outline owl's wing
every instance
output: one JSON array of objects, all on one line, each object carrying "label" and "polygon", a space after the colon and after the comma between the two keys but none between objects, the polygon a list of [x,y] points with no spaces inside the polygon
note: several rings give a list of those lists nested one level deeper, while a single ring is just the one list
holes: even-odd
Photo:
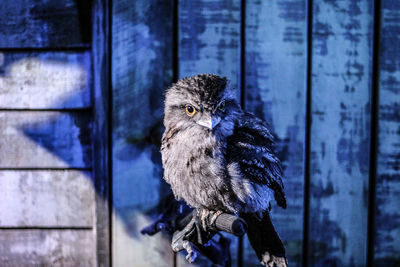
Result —
[{"label": "owl's wing", "polygon": [[283,190],[284,186],[282,180],[282,170],[280,162],[274,153],[273,148],[273,138],[265,123],[254,115],[249,113],[244,113],[238,121],[236,122],[233,134],[228,138],[227,153],[227,158],[228,162],[235,162],[239,165],[241,173],[248,179],[255,183],[264,184],[274,191],[274,196],[279,206],[286,208],[286,198]]}]

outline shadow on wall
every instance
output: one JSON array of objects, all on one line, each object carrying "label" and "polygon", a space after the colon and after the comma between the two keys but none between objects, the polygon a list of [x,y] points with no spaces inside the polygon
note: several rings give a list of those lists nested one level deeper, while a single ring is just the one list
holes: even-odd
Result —
[{"label": "shadow on wall", "polygon": [[[81,170],[82,176],[87,180],[81,184],[86,184],[89,179],[95,192],[94,178],[87,174],[92,167],[92,133],[93,123],[92,100],[91,51],[83,52],[79,50],[71,52],[13,52],[0,54],[0,106],[13,109],[23,109],[27,111],[8,111],[7,116],[6,131],[2,131],[7,139],[18,144],[18,149],[1,158],[0,162],[6,164],[12,163],[24,168],[53,168]],[[113,200],[114,226],[120,225],[124,232],[120,236],[123,242],[130,244],[125,251],[142,250],[143,242],[154,248],[160,247],[157,243],[164,243],[166,249],[170,249],[169,237],[160,235],[156,238],[141,236],[139,230],[151,222],[159,209],[158,202],[160,191],[166,192],[164,183],[161,178],[162,172],[159,145],[162,124],[161,119],[152,121],[148,136],[128,136],[122,150],[118,150],[117,157],[129,157],[127,172],[121,174],[128,179],[120,183],[121,187]],[[66,1],[60,5],[54,1],[36,2],[21,9],[28,18],[29,25],[13,25],[20,30],[24,29],[27,35],[35,38],[26,38],[24,45],[31,47],[51,47],[84,46],[91,43],[91,1],[74,1]],[[132,206],[130,199],[135,197],[143,197],[143,202]],[[144,203],[154,195],[157,195],[157,204],[153,200],[149,206]],[[10,4],[10,9],[19,11],[19,9]],[[150,178],[146,175],[150,172],[155,176]],[[157,191],[151,195],[145,193],[151,191]],[[149,187],[146,191],[140,190],[144,187]],[[57,192],[53,195],[62,194],[66,192]],[[82,200],[74,198],[74,202]],[[42,111],[32,111],[37,109]]]},{"label": "shadow on wall", "polygon": [[[18,142],[18,149],[6,157],[11,162],[23,154],[24,161],[17,167],[37,168],[35,167],[68,169],[71,168],[81,170],[82,175],[92,183],[92,190],[95,191],[94,179],[88,171],[92,168],[92,130],[93,124],[91,96],[91,77],[90,54],[85,52],[79,53],[60,52],[52,53],[15,53],[8,55],[0,54],[0,99],[0,105],[16,108],[28,109],[32,111],[10,111],[9,117],[13,119],[15,113],[19,118],[8,124],[5,138]],[[145,186],[153,186],[146,181],[149,170],[158,170],[155,175],[159,178],[154,187],[158,196],[161,183],[164,197],[170,192],[162,177],[161,157],[159,150],[163,128],[161,119],[154,122],[153,126],[145,130],[148,134],[144,136],[127,136],[123,151],[119,151],[118,157],[128,157],[130,166],[129,173],[124,174],[133,182],[125,184],[114,198],[117,206],[112,207],[114,215],[114,223],[133,239],[129,242],[133,251],[143,245],[144,242],[153,246],[160,242],[165,245],[166,250],[170,248],[170,237],[164,234],[158,234],[156,238],[141,235],[140,230],[152,222],[164,207],[163,198],[155,206],[153,200],[152,205],[131,206],[129,198],[135,198],[141,194],[138,182],[142,181]],[[56,191],[55,195],[66,193]],[[85,180],[80,184],[88,184]]]},{"label": "shadow on wall", "polygon": [[[46,109],[40,112],[28,111],[31,115],[26,114],[28,118],[12,124],[16,131],[9,131],[15,134],[14,139],[29,143],[35,142],[24,148],[37,153],[38,160],[45,161],[40,164],[44,167],[69,168],[88,169],[92,168],[92,119],[90,83],[91,78],[90,71],[90,54],[62,53],[48,53],[30,54],[27,58],[25,53],[18,53],[11,56],[0,54],[0,83],[2,100],[0,104],[4,106],[11,106],[18,109]],[[136,159],[140,158],[142,153],[150,153],[153,164],[161,166],[161,156],[159,152],[162,130],[162,121],[158,120],[149,131],[149,135],[144,137],[128,136],[127,141],[130,145],[126,147],[124,154],[129,154],[130,158]],[[154,212],[154,207],[149,209],[149,213]],[[30,167],[34,167],[36,163],[32,162]],[[140,173],[132,173],[131,175],[140,175]],[[135,188],[127,188],[133,192]]]}]

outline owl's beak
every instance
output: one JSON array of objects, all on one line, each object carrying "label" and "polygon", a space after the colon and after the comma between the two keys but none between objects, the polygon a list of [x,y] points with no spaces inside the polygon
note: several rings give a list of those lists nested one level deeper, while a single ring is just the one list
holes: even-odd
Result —
[{"label": "owl's beak", "polygon": [[221,120],[221,118],[217,116],[204,116],[198,121],[197,122],[198,124],[211,130],[217,125],[218,125]]}]

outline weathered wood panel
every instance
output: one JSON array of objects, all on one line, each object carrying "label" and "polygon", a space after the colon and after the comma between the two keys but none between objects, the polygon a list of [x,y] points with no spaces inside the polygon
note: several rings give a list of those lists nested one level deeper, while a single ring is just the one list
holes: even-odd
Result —
[{"label": "weathered wood panel", "polygon": [[[139,233],[140,229],[144,228],[153,222],[154,218],[146,215],[143,211],[146,210],[139,207],[129,207],[125,209],[117,208],[119,209],[114,210],[113,223],[113,259],[113,266],[139,266],[170,267],[174,266],[174,255],[173,255],[170,243],[170,238],[162,232],[154,236],[145,236]],[[132,188],[132,194],[136,194],[136,190]],[[150,201],[145,204],[149,205]]]},{"label": "weathered wood panel", "polygon": [[2,1],[0,12],[0,47],[12,48],[25,47],[53,47],[80,46],[90,42],[91,32],[90,1],[79,1],[69,0],[65,1],[49,0],[41,0],[37,1],[25,0],[17,0],[13,1]]},{"label": "weathered wood panel", "polygon": [[372,53],[371,49],[372,25],[372,2],[365,0],[359,1],[313,1],[312,39],[312,92],[311,109],[312,123],[311,127],[310,188],[309,247],[308,266],[365,266],[366,261],[369,166],[370,106],[369,98],[370,94]]},{"label": "weathered wood panel", "polygon": [[400,200],[400,89],[400,2],[394,1],[383,0],[381,12],[381,26],[379,68],[379,109],[378,113],[379,119],[377,167],[376,194],[375,236],[374,259],[373,266],[399,266],[400,262],[400,214],[399,210]]},{"label": "weathered wood panel", "polygon": [[71,171],[3,171],[0,171],[0,227],[25,227],[29,226],[52,227],[92,227],[93,222],[94,202],[94,192],[92,180],[89,172]]},{"label": "weathered wood panel", "polygon": [[71,167],[78,168],[86,168],[91,167],[91,117],[89,113],[83,112],[38,112],[4,111],[0,113],[0,168],[35,168],[39,167],[46,168],[67,168]]},{"label": "weathered wood panel", "polygon": [[17,266],[21,267],[28,266],[64,266],[68,267],[89,266],[93,266],[95,261],[93,251],[94,249],[93,234],[92,230],[27,230],[10,229],[6,230],[0,230],[0,262],[2,267],[12,267]]},{"label": "weathered wood panel", "polygon": [[144,237],[139,233],[140,229],[152,220],[147,213],[158,205],[161,196],[168,190],[162,181],[161,156],[159,150],[162,128],[162,113],[163,93],[172,81],[172,41],[173,1],[154,0],[150,1],[136,1],[119,0],[113,1],[112,42],[113,51],[112,58],[113,112],[113,225],[113,265],[118,266],[173,266],[173,254],[167,237],[160,235],[153,237]]},{"label": "weathered wood panel", "polygon": [[240,0],[234,0],[213,1],[209,0],[196,0],[194,1],[179,1],[179,12],[178,16],[179,20],[179,76],[182,77],[190,76],[201,73],[213,73],[225,76],[230,80],[233,87],[238,88],[240,57]]},{"label": "weathered wood panel", "polygon": [[[305,118],[306,78],[305,74],[306,52],[306,6],[304,0],[280,1],[246,1],[245,56],[245,86],[244,90],[245,98],[245,109],[252,112],[269,123],[276,138],[276,150],[279,154],[284,170],[283,177],[287,199],[287,209],[283,210],[273,203],[271,216],[276,228],[286,247],[288,259],[290,266],[300,266],[302,257],[304,177],[303,164],[303,152],[305,133]],[[259,261],[247,240],[244,243],[244,266],[257,265]]]},{"label": "weathered wood panel", "polygon": [[109,38],[112,38],[109,34],[110,25],[109,20],[110,11],[109,8],[109,0],[95,0],[93,3],[93,43],[92,47],[93,51],[92,55],[93,63],[93,167],[94,185],[96,192],[95,198],[96,206],[95,220],[96,222],[96,244],[97,266],[102,267],[110,267],[110,254],[111,250],[110,237],[110,215],[112,208],[109,204],[111,179],[110,174],[110,145],[109,140],[111,121],[109,121],[109,116],[111,109],[109,104],[111,99],[110,76],[110,68],[109,55],[110,51]]},{"label": "weathered wood panel", "polygon": [[30,109],[39,108],[81,108],[90,106],[91,78],[91,61],[90,52],[75,52],[33,53],[6,52],[0,54],[0,108],[11,108],[15,109],[20,108]]},{"label": "weathered wood panel", "polygon": [[[239,80],[240,58],[240,30],[241,8],[241,1],[237,0],[225,0],[221,1],[201,0],[193,1],[179,1],[178,15],[179,25],[178,33],[179,39],[178,43],[179,61],[179,78],[195,75],[201,73],[213,73],[227,77],[230,81],[231,86],[237,89],[238,100],[240,95]],[[238,244],[238,239],[233,236],[226,235],[232,240],[231,249],[233,267],[237,265],[238,255],[237,256]],[[187,265],[183,257],[178,257],[178,266],[183,266]],[[205,263],[202,258],[197,264],[202,267]]]}]

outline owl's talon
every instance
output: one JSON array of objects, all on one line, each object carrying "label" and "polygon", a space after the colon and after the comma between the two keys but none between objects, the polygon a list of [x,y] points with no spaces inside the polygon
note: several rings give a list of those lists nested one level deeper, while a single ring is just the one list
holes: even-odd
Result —
[{"label": "owl's talon", "polygon": [[219,216],[224,212],[220,210],[218,210],[214,212],[210,212],[211,217],[210,220],[210,225],[214,226],[215,223],[218,217]]},{"label": "owl's talon", "polygon": [[201,209],[199,213],[199,217],[201,222],[201,225],[204,230],[207,230],[208,220],[208,216],[210,211],[206,209]]},{"label": "owl's talon", "polygon": [[191,243],[187,240],[186,239],[183,243],[183,247],[187,252],[186,259],[189,263],[193,263],[197,257],[197,251]]},{"label": "owl's talon", "polygon": [[280,257],[273,255],[266,251],[264,254],[263,254],[261,263],[266,266],[269,267],[276,267],[274,266],[281,267],[288,267],[288,265],[287,261],[285,257]]},{"label": "owl's talon", "polygon": [[214,224],[218,217],[220,215],[224,212],[220,210],[214,211],[205,209],[201,209],[200,212],[198,209],[198,215],[200,219],[202,227],[205,231],[213,229]]}]

